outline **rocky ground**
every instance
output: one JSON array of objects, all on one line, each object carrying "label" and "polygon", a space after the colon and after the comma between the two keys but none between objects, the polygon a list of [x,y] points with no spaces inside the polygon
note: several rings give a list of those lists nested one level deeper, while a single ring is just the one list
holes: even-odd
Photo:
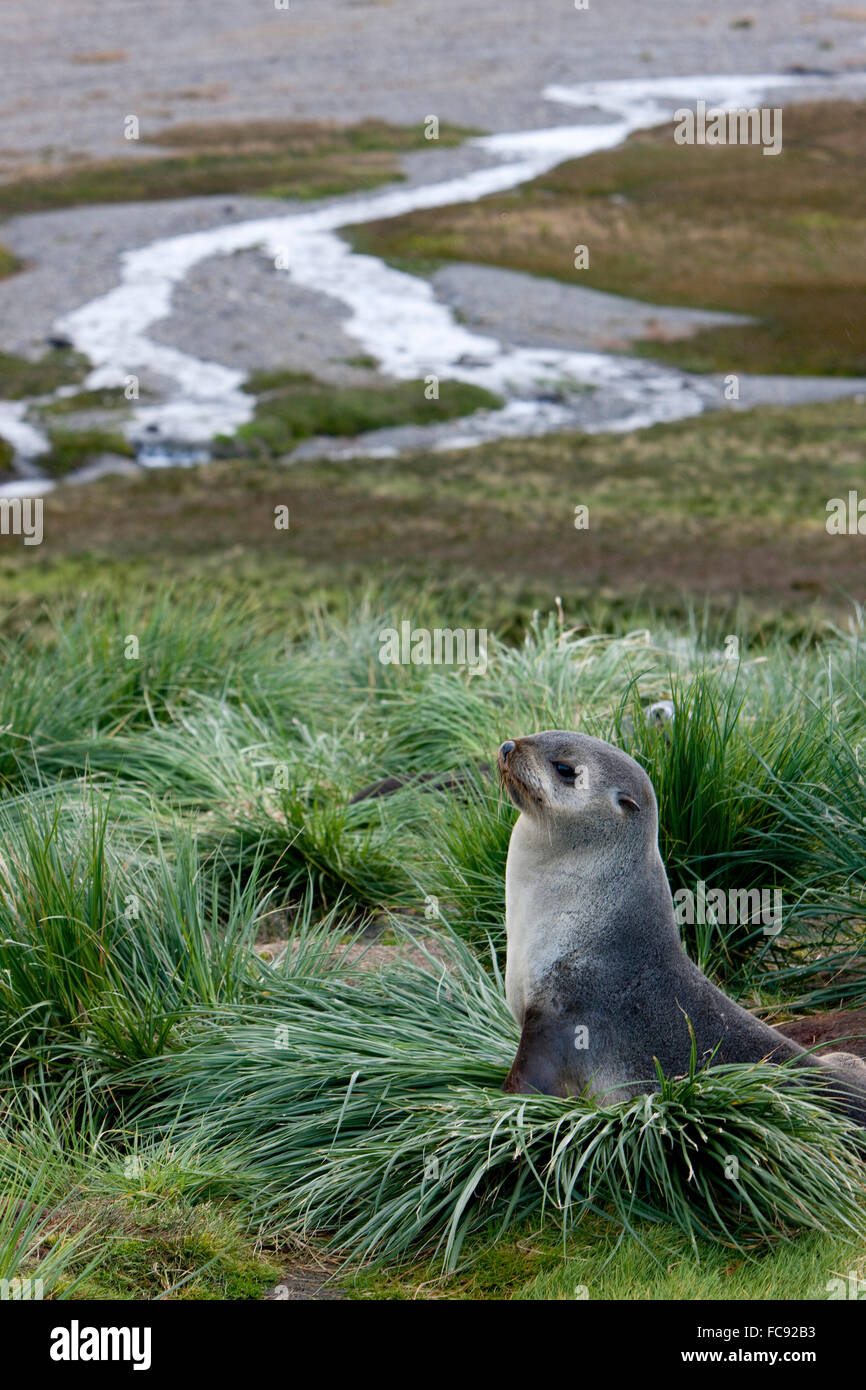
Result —
[{"label": "rocky ground", "polygon": [[567,0],[436,0],[251,0],[183,0],[155,0],[143,7],[124,0],[64,0],[62,7],[4,6],[0,19],[0,50],[3,55],[1,173],[77,157],[105,157],[129,151],[122,124],[128,114],[137,114],[145,130],[193,120],[322,119],[350,122],[372,115],[409,125],[430,114],[493,131],[547,125],[552,111],[541,95],[546,83],[701,72],[778,72],[792,66],[838,70],[866,64],[866,7],[832,5],[823,0],[715,0],[667,0],[663,8],[637,0],[587,0],[584,9]]}]

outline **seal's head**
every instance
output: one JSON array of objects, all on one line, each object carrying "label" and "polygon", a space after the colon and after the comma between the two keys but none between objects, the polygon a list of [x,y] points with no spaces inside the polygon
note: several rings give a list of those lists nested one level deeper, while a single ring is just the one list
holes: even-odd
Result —
[{"label": "seal's head", "polygon": [[546,836],[562,836],[573,850],[609,839],[634,827],[636,841],[654,843],[657,825],[656,800],[650,779],[637,762],[624,752],[603,741],[577,732],[554,730],[503,742],[499,750],[498,764],[501,780],[511,800],[529,820],[543,823]]}]

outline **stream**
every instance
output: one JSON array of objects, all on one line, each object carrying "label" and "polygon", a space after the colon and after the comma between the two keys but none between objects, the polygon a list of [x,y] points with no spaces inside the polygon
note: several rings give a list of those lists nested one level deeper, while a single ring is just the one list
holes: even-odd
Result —
[{"label": "stream", "polygon": [[[718,385],[680,371],[620,354],[516,346],[470,329],[440,300],[427,280],[390,267],[374,256],[356,254],[339,235],[340,229],[424,209],[471,202],[533,180],[562,162],[620,145],[631,133],[667,122],[677,107],[702,101],[717,109],[758,106],[777,89],[804,94],[827,78],[774,74],[751,76],[697,76],[589,83],[546,88],[545,100],[593,112],[593,122],[479,137],[469,142],[486,161],[483,167],[450,179],[337,198],[322,206],[162,239],[122,254],[117,287],[57,319],[56,330],[93,363],[83,390],[123,386],[127,377],[147,369],[171,384],[163,400],[136,403],[125,431],[145,466],[201,461],[215,434],[232,434],[252,417],[255,399],[242,389],[246,373],[152,340],[147,330],[170,313],[174,288],[204,259],[256,248],[301,286],[338,300],[348,311],[341,329],[390,377],[456,379],[489,389],[503,398],[504,407],[432,427],[432,448],[463,447],[492,439],[572,428],[625,431],[696,415],[719,401]],[[47,492],[54,482],[38,476],[38,456],[48,442],[25,418],[28,402],[0,402],[0,432],[17,451],[21,478],[0,488],[0,494]],[[354,440],[317,444],[320,451],[398,453],[400,446]],[[831,85],[842,93],[858,79],[840,76]],[[588,420],[585,403],[589,391],[594,405]]]}]

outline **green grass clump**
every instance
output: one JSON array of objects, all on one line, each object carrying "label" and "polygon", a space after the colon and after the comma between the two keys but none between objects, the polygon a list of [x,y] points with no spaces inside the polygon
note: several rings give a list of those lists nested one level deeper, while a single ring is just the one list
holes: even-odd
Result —
[{"label": "green grass clump", "polygon": [[34,396],[47,395],[64,385],[73,385],[83,380],[90,368],[87,360],[72,349],[52,349],[35,361],[15,355],[0,353],[0,399],[19,400]]},{"label": "green grass clump", "polygon": [[11,444],[0,436],[0,471],[7,471],[11,466],[14,459],[14,450]]},{"label": "green grass clump", "polygon": [[56,796],[2,805],[3,847],[0,875],[0,1042],[8,1082],[35,1067],[55,1085],[84,1068],[91,1081],[121,1065],[165,1050],[175,1026],[188,1010],[238,997],[242,979],[255,965],[248,951],[262,907],[255,872],[226,896],[212,867],[200,864],[188,839],[180,836],[167,848],[157,841],[151,853],[121,836],[108,838],[108,807],[86,794],[64,801]]},{"label": "green grass clump", "polygon": [[[715,920],[683,922],[682,933],[688,951],[710,974],[736,988],[754,967],[754,956],[772,959],[792,947],[792,909],[798,907],[796,887],[813,852],[814,827],[801,823],[798,831],[792,821],[789,791],[830,773],[833,726],[824,709],[810,705],[794,688],[782,693],[773,684],[755,697],[753,673],[721,668],[717,672],[701,673],[684,687],[672,686],[674,720],[661,731],[647,724],[637,700],[632,711],[634,738],[624,740],[651,777],[659,803],[660,846],[675,897],[680,889],[696,895],[698,882],[725,894],[726,908]],[[790,900],[782,935],[768,939],[759,903],[772,910],[776,889]],[[749,905],[744,898],[745,921],[731,893],[753,893]],[[728,920],[727,906],[733,902],[738,920]]]},{"label": "green grass clump", "polygon": [[221,453],[236,452],[239,445],[277,458],[302,440],[317,435],[350,436],[394,425],[431,423],[468,414],[477,409],[494,409],[501,405],[499,398],[483,389],[457,381],[441,381],[438,399],[426,399],[424,381],[400,382],[383,386],[335,387],[300,373],[267,372],[253,375],[246,388],[258,396],[254,420],[240,428],[234,438],[220,441]]},{"label": "green grass clump", "polygon": [[0,245],[0,280],[18,272],[22,267],[22,263],[19,258],[6,248]]},{"label": "green grass clump", "polygon": [[113,410],[125,407],[128,403],[123,387],[82,391],[54,399],[41,407],[41,413],[48,417],[62,416],[90,410]]},{"label": "green grass clump", "polygon": [[504,960],[504,923],[505,911],[504,878],[509,839],[517,812],[493,783],[470,773],[458,806],[441,810],[429,819],[427,831],[436,856],[426,877],[427,892],[454,908],[448,919],[463,938],[482,949],[489,940],[495,942],[500,958]]},{"label": "green grass clump", "polygon": [[53,429],[49,435],[50,449],[39,457],[39,465],[53,476],[61,477],[80,468],[103,454],[119,455],[130,458],[134,456],[134,449],[124,436],[115,432],[96,429],[72,430]]}]

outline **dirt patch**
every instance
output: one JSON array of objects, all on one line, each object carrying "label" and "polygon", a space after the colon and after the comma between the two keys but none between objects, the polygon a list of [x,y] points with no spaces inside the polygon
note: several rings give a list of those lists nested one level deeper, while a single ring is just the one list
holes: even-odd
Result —
[{"label": "dirt patch", "polygon": [[305,1251],[287,1270],[278,1284],[263,1296],[265,1301],[326,1300],[342,1300],[346,1298],[345,1290],[332,1281],[339,1267],[338,1261],[330,1261],[322,1256],[314,1256]]},{"label": "dirt patch", "polygon": [[73,64],[82,65],[102,65],[126,62],[129,54],[122,50],[104,50],[90,52],[76,53],[69,55],[68,61]]},{"label": "dirt patch", "polygon": [[845,1050],[866,1059],[866,1008],[820,1014],[775,1025],[777,1030],[807,1049],[815,1048],[817,1054],[835,1050]]}]

